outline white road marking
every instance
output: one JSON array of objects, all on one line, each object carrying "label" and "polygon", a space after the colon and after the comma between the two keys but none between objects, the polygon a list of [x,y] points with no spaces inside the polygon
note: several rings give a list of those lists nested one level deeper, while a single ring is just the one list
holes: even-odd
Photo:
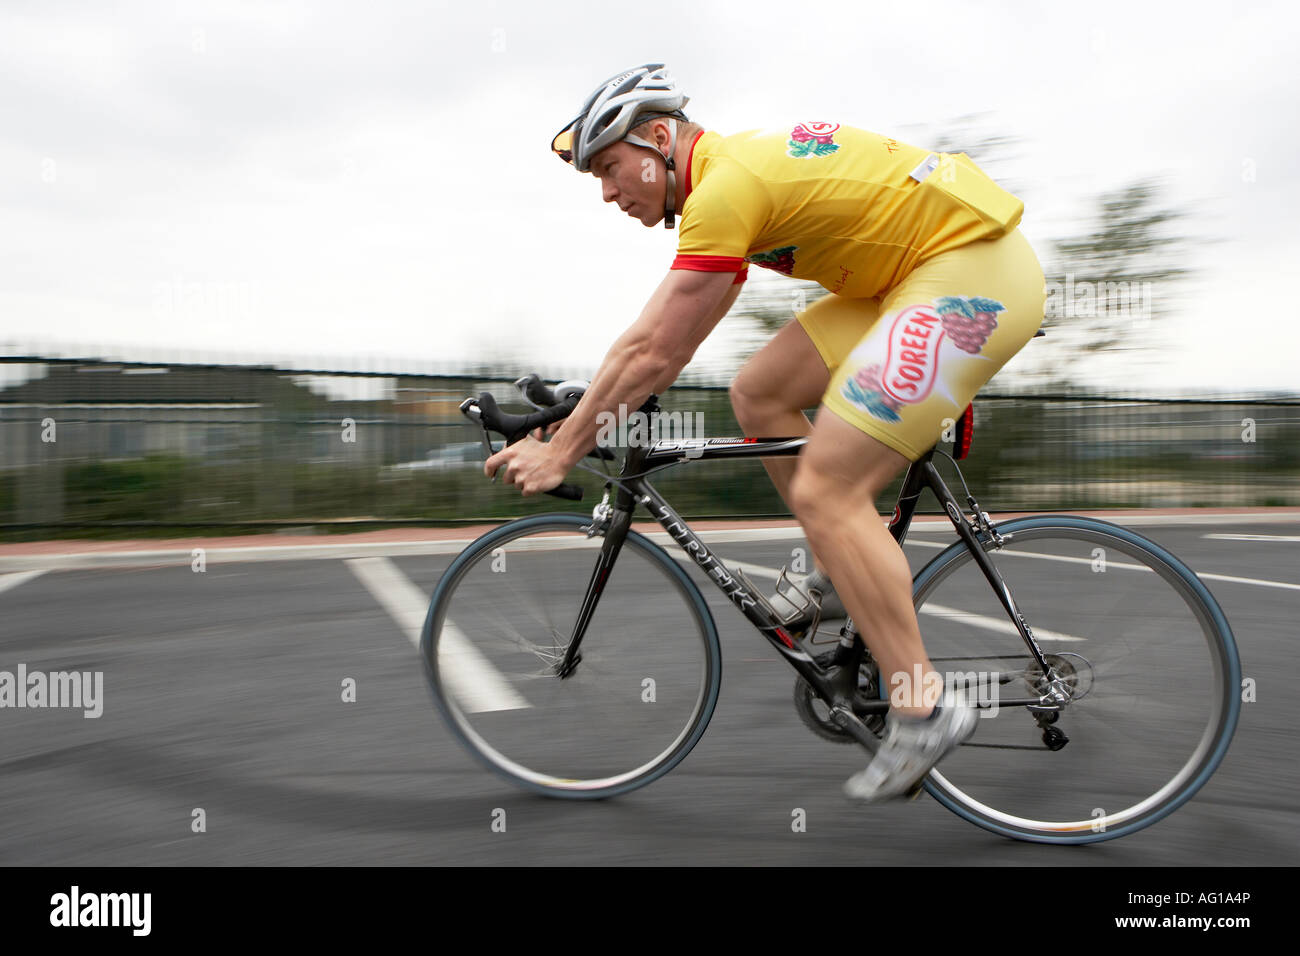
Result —
[{"label": "white road marking", "polygon": [[[921,607],[922,613],[956,621],[969,626],[982,628],[1012,635],[1019,637],[1019,632],[1010,621],[927,603]],[[1034,627],[1032,633],[1037,641],[1083,642],[1088,639],[1050,630]]]},{"label": "white road marking", "polygon": [[[1212,580],[1283,589],[1300,590],[1300,584],[1263,579],[1250,578],[1207,572],[1194,572],[1201,580]],[[1049,555],[1016,550],[1013,542],[1006,550],[989,552],[996,557],[1007,556],[1032,558],[1082,564],[1092,564],[1093,560],[1089,558],[1081,558],[1059,555]],[[1146,566],[1108,560],[1106,564],[1107,569],[1114,568],[1149,572],[1153,569]],[[915,545],[919,547],[940,548],[949,547],[951,543],[947,544],[923,541],[905,540],[905,546]],[[1237,538],[1254,540],[1254,536],[1244,535],[1206,535],[1205,537]],[[1300,537],[1290,539],[1260,535],[1260,539],[1277,540],[1293,540],[1300,541]]]},{"label": "white road marking", "polygon": [[[1207,572],[1192,572],[1203,581],[1211,580],[1283,589],[1300,590],[1300,584],[1234,576]],[[1020,557],[1080,564],[1093,564],[1093,559],[1028,552],[1016,550],[1013,542],[1006,550],[990,552],[995,558],[1006,557]],[[1131,564],[1107,559],[1104,566],[1108,570],[1113,569],[1130,570],[1154,573],[1153,569],[1145,565]]]},{"label": "white road marking", "polygon": [[[513,689],[505,678],[467,639],[451,619],[445,619],[439,649],[439,658],[447,688],[463,711],[473,713],[527,708],[532,706]],[[354,574],[395,621],[418,649],[430,599],[387,557],[351,558],[345,562]]]},{"label": "white road marking", "polygon": [[1202,538],[1220,540],[1257,541],[1270,541],[1296,543],[1300,541],[1300,536],[1271,535],[1267,534],[1215,533],[1202,535]]},{"label": "white road marking", "polygon": [[[1207,572],[1195,572],[1202,581],[1216,581],[1291,590],[1300,590],[1300,584],[1263,579],[1250,578]],[[1017,550],[1013,541],[1005,550],[988,552],[995,557],[1010,556],[1091,565],[1094,559],[1044,554]],[[776,580],[779,572],[762,566],[724,560],[728,567],[735,566],[743,571]],[[903,547],[942,549],[950,547],[954,542],[942,542],[924,541],[906,538]],[[1106,569],[1115,569],[1152,572],[1149,566],[1107,560]],[[675,557],[688,563],[694,563],[681,549],[669,547],[669,551]],[[649,534],[650,539],[669,538],[666,534]],[[795,531],[799,529],[776,529],[782,532]],[[697,536],[707,541],[706,532]],[[788,537],[784,533],[779,537]],[[721,537],[721,541],[730,540]]]},{"label": "white road marking", "polygon": [[[966,625],[983,628],[1009,634],[1020,635],[1010,621],[958,610],[941,605],[927,604],[921,607],[921,613],[953,620],[957,620]],[[746,575],[763,577],[775,580],[779,577],[779,571],[760,565],[723,559],[725,565],[729,568],[742,570]],[[1037,640],[1044,641],[1082,642],[1088,639],[1054,631],[1035,628],[1033,632]]]},{"label": "white road marking", "polygon": [[4,574],[0,574],[0,593],[9,590],[38,577],[46,573],[45,569]]},{"label": "white road marking", "polygon": [[1197,576],[1203,580],[1212,580],[1284,589],[1296,590],[1300,591],[1300,584],[1273,581],[1265,579],[1259,579],[1240,577],[1211,573],[1198,573]]},{"label": "white road marking", "polygon": [[[1231,584],[1251,584],[1258,588],[1281,588],[1285,591],[1300,591],[1300,584],[1292,584],[1288,581],[1271,581],[1267,578],[1237,578],[1233,575],[1215,574],[1211,571],[1192,571],[1197,577],[1204,581],[1226,581]],[[1073,564],[1092,564],[1092,558],[1072,558],[1064,554],[1037,554],[1032,551],[1017,551],[1014,542],[1004,551],[988,551],[993,557],[1028,558],[1036,558],[1042,561],[1061,561]],[[1130,564],[1120,561],[1107,561],[1106,568],[1118,567],[1120,571],[1152,571],[1144,564]],[[938,544],[932,541],[905,541],[904,545],[916,545],[920,548],[949,548],[950,544]],[[1206,535],[1203,537],[1233,537],[1230,535]],[[1242,535],[1245,539],[1250,535]]]}]

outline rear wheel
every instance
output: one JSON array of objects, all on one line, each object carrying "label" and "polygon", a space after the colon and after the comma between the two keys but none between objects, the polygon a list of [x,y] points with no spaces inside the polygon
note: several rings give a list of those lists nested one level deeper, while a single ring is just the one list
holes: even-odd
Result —
[{"label": "rear wheel", "polygon": [[1037,709],[1002,702],[1040,697],[1049,685],[964,543],[954,544],[919,572],[914,582],[914,602],[927,652],[948,685],[985,704],[974,738],[950,754],[926,779],[925,789],[952,811],[988,830],[1019,839],[1052,843],[1087,843],[1123,836],[1160,820],[1191,798],[1220,764],[1234,732],[1240,707],[1240,663],[1231,630],[1217,602],[1193,572],[1157,544],[1109,522],[1070,516],[1044,516],[1009,521],[995,527],[1010,539],[1001,550],[985,541],[985,550],[1007,584],[1069,702],[1057,708]]},{"label": "rear wheel", "polygon": [[567,678],[557,674],[605,539],[586,535],[589,517],[551,514],[513,521],[473,542],[447,569],[435,590],[420,644],[435,702],[460,741],[493,770],[525,788],[550,796],[581,799],[614,796],[647,784],[674,767],[699,740],[713,712],[720,688],[721,656],[716,628],[704,599],[683,568],[658,545],[629,530],[579,648],[580,662]]}]

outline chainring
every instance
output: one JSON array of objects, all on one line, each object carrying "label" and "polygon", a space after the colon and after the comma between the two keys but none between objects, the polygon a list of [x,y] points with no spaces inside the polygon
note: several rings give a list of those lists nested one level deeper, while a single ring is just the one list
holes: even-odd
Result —
[{"label": "chainring", "polygon": [[[796,711],[803,722],[817,737],[835,743],[848,744],[857,742],[854,737],[834,723],[828,706],[819,698],[810,684],[802,677],[798,677],[794,683],[793,698]],[[877,680],[878,670],[876,662],[865,656],[859,669],[858,688],[855,701],[877,700]],[[885,726],[884,714],[871,714],[862,718],[864,723],[873,734],[882,736]],[[836,652],[832,650],[815,657],[816,663],[824,669],[829,669]]]}]

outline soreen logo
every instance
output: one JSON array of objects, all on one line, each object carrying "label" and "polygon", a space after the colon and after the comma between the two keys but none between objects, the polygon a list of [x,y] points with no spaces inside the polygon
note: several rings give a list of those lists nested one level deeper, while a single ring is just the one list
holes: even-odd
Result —
[{"label": "soreen logo", "polygon": [[939,315],[928,304],[906,307],[894,320],[889,334],[887,359],[882,376],[882,386],[888,395],[900,402],[915,403],[927,398],[934,384],[938,352],[944,333]]},{"label": "soreen logo", "polygon": [[148,936],[151,928],[151,893],[81,893],[78,886],[72,885],[70,893],[58,893],[51,897],[50,925],[57,927],[131,927],[135,936]]}]

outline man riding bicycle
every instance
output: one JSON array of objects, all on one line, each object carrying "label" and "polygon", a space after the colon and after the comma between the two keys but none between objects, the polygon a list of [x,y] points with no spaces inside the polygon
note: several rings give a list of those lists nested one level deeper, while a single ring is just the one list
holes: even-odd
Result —
[{"label": "man riding bicycle", "polygon": [[[1040,328],[1045,305],[1044,272],[1018,227],[1024,205],[986,176],[965,154],[935,154],[880,135],[830,122],[802,122],[724,137],[688,121],[683,109],[688,101],[661,64],[646,64],[604,81],[551,144],[563,160],[601,180],[603,198],[648,227],[681,219],[677,256],[637,320],[615,341],[580,401],[548,443],[527,438],[493,454],[484,467],[528,495],[552,490],[597,443],[600,414],[635,408],[671,385],[734,302],[751,263],[823,285],[830,293],[796,317],[742,367],[729,391],[738,422],[748,437],[811,436],[798,458],[763,459],[765,468],[807,535],[818,568],[804,585],[820,595],[823,618],[848,612],[893,692],[885,737],[870,764],[844,785],[849,796],[872,802],[908,793],[943,756],[974,733],[977,714],[960,699],[936,700],[932,688],[944,686],[925,652],[912,601],[909,563],[879,517],[876,501],[895,476],[934,445],[980,389]],[[820,406],[813,425],[802,409]]]}]

